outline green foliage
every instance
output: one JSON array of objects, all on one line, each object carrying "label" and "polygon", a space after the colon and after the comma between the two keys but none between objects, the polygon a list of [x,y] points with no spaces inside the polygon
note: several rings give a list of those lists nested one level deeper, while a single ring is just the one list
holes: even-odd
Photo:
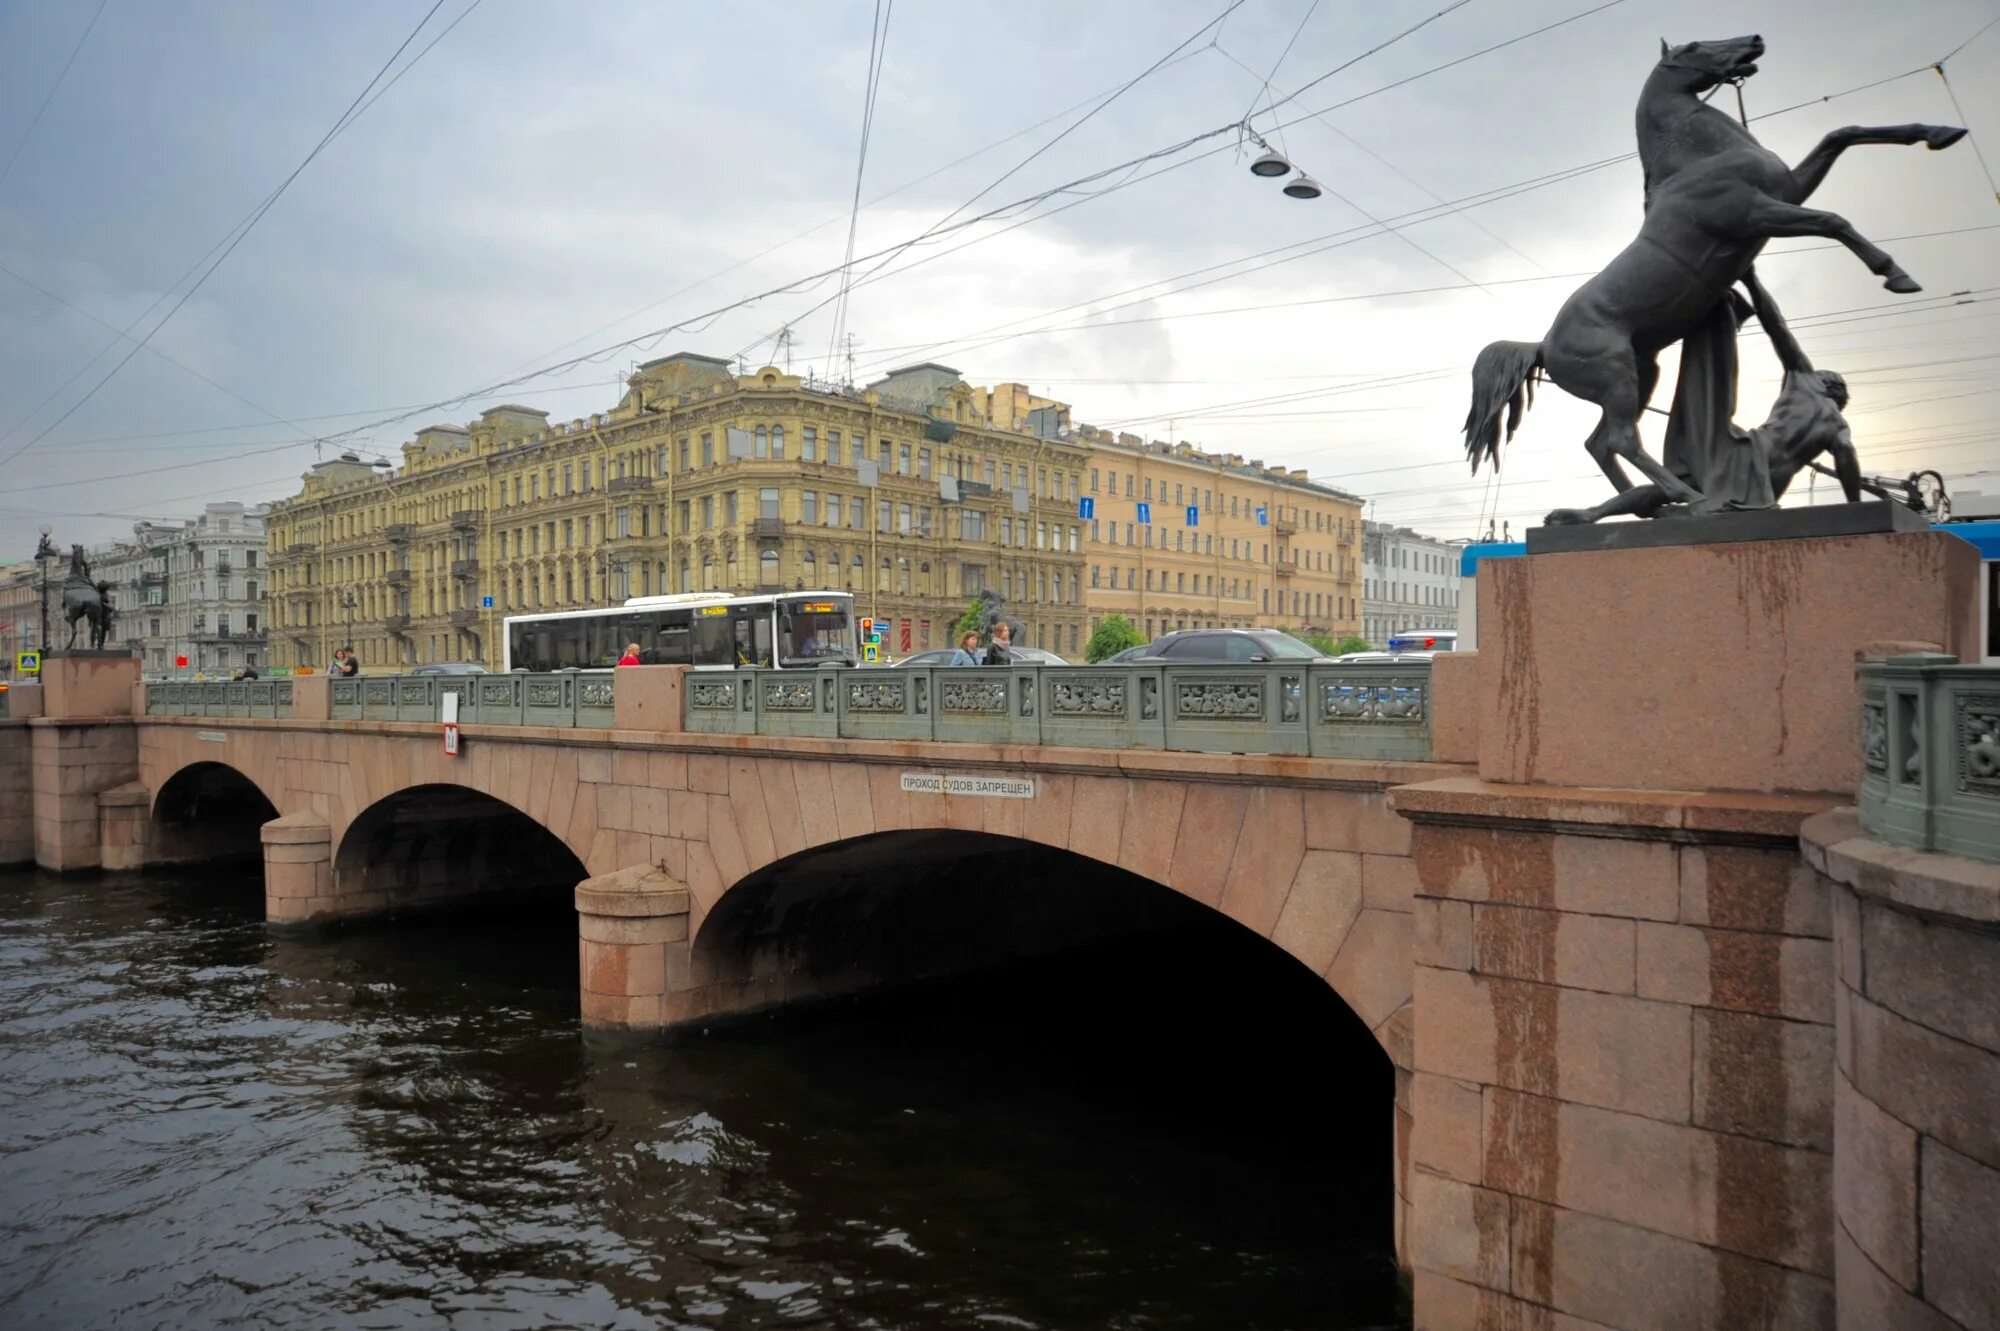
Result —
[{"label": "green foliage", "polygon": [[1148,641],[1126,616],[1114,613],[1102,620],[1092,634],[1086,647],[1086,662],[1097,663],[1129,648],[1141,645]]},{"label": "green foliage", "polygon": [[1331,636],[1318,634],[1299,628],[1285,628],[1280,631],[1311,646],[1323,655],[1336,655],[1338,650]]},{"label": "green foliage", "polygon": [[1372,644],[1359,635],[1349,634],[1337,641],[1329,654],[1335,656],[1372,650]]},{"label": "green foliage", "polygon": [[981,632],[983,625],[983,613],[981,603],[977,597],[970,601],[966,610],[954,626],[951,641],[954,646],[965,632]]}]

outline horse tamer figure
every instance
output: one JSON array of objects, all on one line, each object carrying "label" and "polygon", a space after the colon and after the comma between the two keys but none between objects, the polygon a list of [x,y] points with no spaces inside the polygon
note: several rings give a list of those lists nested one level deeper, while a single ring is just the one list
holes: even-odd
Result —
[{"label": "horse tamer figure", "polygon": [[[1744,125],[1700,99],[1703,92],[1753,76],[1765,44],[1755,36],[1666,47],[1645,85],[1637,111],[1638,144],[1646,188],[1646,212],[1638,237],[1567,301],[1540,343],[1495,342],[1478,354],[1473,371],[1473,400],[1463,431],[1474,472],[1483,457],[1497,465],[1503,436],[1511,438],[1530,399],[1536,370],[1603,411],[1585,447],[1620,493],[1634,488],[1623,463],[1641,470],[1665,499],[1695,514],[1775,503],[1768,458],[1755,434],[1734,430],[1736,308],[1731,294],[1769,238],[1819,235],[1839,241],[1898,294],[1921,289],[1894,261],[1839,215],[1803,206],[1848,146],[1881,143],[1947,148],[1965,135],[1963,128],[1918,124],[1838,129],[1793,167],[1761,146]],[[1657,382],[1659,352],[1683,342],[1681,376],[1663,464],[1645,452],[1637,425]]]}]

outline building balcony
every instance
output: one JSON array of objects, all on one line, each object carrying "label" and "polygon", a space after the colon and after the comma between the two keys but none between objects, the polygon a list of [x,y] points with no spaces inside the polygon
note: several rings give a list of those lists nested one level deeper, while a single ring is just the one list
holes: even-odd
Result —
[{"label": "building balcony", "polygon": [[386,525],[383,530],[383,535],[385,539],[394,544],[406,544],[413,538],[413,529],[410,524],[402,523]]},{"label": "building balcony", "polygon": [[384,629],[392,633],[402,632],[408,629],[411,621],[411,616],[406,613],[392,613],[383,616],[380,621]]},{"label": "building balcony", "polygon": [[477,578],[480,571],[479,559],[473,558],[453,560],[449,570],[453,578],[465,580]]},{"label": "building balcony", "polygon": [[467,510],[454,511],[450,516],[450,525],[454,531],[465,533],[475,532],[480,524],[480,515],[477,511]]},{"label": "building balcony", "polygon": [[611,494],[616,495],[645,492],[651,488],[651,479],[643,476],[625,476],[613,479],[609,484],[608,488]]},{"label": "building balcony", "polygon": [[1278,563],[1274,571],[1276,576],[1281,579],[1288,579],[1294,577],[1298,571],[1291,563]]},{"label": "building balcony", "polygon": [[760,517],[752,521],[752,537],[781,537],[785,534],[786,524],[782,519]]},{"label": "building balcony", "polygon": [[409,586],[413,576],[410,570],[406,568],[391,568],[384,573],[384,581],[391,587],[405,588]]},{"label": "building balcony", "polygon": [[136,580],[136,584],[142,588],[163,587],[167,585],[168,575],[163,571],[154,571],[150,570],[142,572]]},{"label": "building balcony", "polygon": [[198,643],[260,643],[267,637],[264,630],[233,629],[207,629],[196,627],[189,635],[191,641]]},{"label": "building balcony", "polygon": [[449,620],[453,627],[463,629],[477,627],[480,622],[482,612],[476,609],[455,609],[449,612]]},{"label": "building balcony", "polygon": [[1282,537],[1295,535],[1298,530],[1297,522],[1290,518],[1274,518],[1272,523],[1275,534]]},{"label": "building balcony", "polygon": [[288,588],[283,594],[287,601],[295,604],[312,602],[318,598],[320,588],[312,586]]},{"label": "building balcony", "polygon": [[317,544],[313,542],[294,542],[286,547],[284,553],[290,558],[303,558],[312,555],[317,550]]}]

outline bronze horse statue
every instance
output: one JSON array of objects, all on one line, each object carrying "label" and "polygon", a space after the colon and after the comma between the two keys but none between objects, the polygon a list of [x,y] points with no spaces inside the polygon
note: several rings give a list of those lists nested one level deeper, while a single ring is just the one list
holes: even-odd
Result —
[{"label": "bronze horse statue", "polygon": [[[1803,206],[1846,147],[1881,142],[1944,149],[1965,136],[1963,128],[1919,124],[1834,130],[1794,167],[1760,145],[1745,126],[1702,101],[1701,93],[1751,77],[1765,48],[1760,36],[1666,46],[1645,85],[1637,109],[1638,140],[1646,187],[1646,212],[1637,238],[1571,296],[1540,343],[1496,341],[1479,352],[1473,371],[1473,400],[1463,428],[1466,450],[1475,475],[1482,457],[1497,465],[1503,435],[1511,439],[1532,396],[1532,378],[1539,369],[1561,388],[1602,408],[1602,415],[1585,448],[1620,493],[1634,486],[1620,460],[1639,468],[1669,499],[1698,511],[1772,503],[1738,494],[1706,493],[1694,483],[1720,473],[1724,489],[1755,490],[1755,485],[1737,485],[1741,462],[1711,466],[1676,458],[1672,433],[1666,467],[1643,448],[1637,423],[1658,381],[1658,353],[1685,338],[1683,379],[1709,358],[1719,361],[1727,391],[1708,393],[1725,423],[1734,398],[1734,286],[1749,270],[1764,244],[1773,237],[1824,236],[1846,245],[1894,293],[1913,293],[1921,289],[1891,258],[1837,214]],[[1693,448],[1727,452],[1723,441],[1695,440]],[[1683,422],[1681,428],[1714,430],[1712,424]]]},{"label": "bronze horse statue", "polygon": [[67,649],[74,649],[79,620],[87,620],[91,630],[91,649],[101,651],[110,634],[113,613],[108,600],[109,583],[91,581],[89,566],[82,545],[72,546],[71,566],[62,588],[64,615],[70,629]]}]

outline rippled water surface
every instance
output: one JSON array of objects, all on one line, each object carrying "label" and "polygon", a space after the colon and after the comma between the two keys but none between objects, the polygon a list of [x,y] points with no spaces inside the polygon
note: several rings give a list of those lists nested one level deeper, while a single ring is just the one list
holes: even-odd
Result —
[{"label": "rippled water surface", "polygon": [[195,873],[134,878],[0,874],[0,1327],[336,1327],[1349,1328],[1394,1324],[1397,1298],[1386,1243],[1386,1080],[1331,1055],[1316,1014],[1252,1026],[1216,1024],[1231,1000],[1281,1003],[1252,963],[1240,974],[1207,943],[1164,940],[871,1005],[635,1050],[586,1050],[576,1025],[574,917],[404,924],[296,939],[266,933],[256,885]]}]

